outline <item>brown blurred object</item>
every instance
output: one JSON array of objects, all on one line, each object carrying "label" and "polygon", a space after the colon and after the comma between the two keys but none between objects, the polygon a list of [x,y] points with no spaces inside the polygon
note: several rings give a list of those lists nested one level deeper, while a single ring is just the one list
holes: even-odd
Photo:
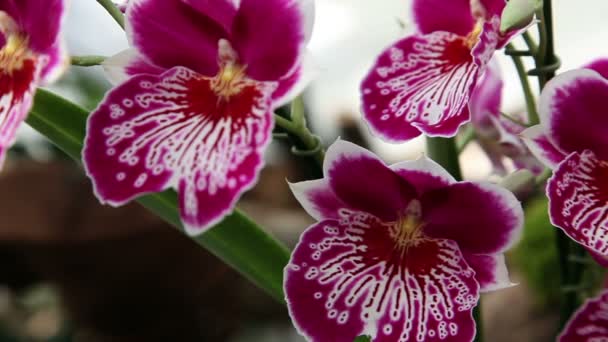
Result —
[{"label": "brown blurred object", "polygon": [[76,341],[225,341],[245,319],[269,316],[287,319],[284,309],[198,245],[136,204],[115,208],[100,205],[91,193],[91,187],[81,172],[70,163],[39,163],[20,161],[0,173],[0,259],[0,284],[7,284],[15,290],[20,290],[40,281],[50,282],[58,289],[68,316],[76,330]]}]

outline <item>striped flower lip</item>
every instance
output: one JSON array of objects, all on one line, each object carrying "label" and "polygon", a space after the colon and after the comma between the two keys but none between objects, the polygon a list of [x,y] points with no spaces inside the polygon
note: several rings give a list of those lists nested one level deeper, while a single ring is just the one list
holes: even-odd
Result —
[{"label": "striped flower lip", "polygon": [[361,85],[364,118],[374,133],[389,142],[403,142],[421,135],[450,137],[455,135],[460,125],[469,120],[469,111],[467,107],[471,93],[495,50],[502,48],[519,30],[500,34],[500,16],[506,2],[502,0],[462,0],[454,1],[432,0],[413,0],[414,20],[418,28],[418,32],[399,41],[382,52]]},{"label": "striped flower lip", "polygon": [[304,46],[311,35],[313,4],[312,0],[218,0],[213,2],[188,0],[130,0],[126,9],[126,27],[133,47],[107,60],[104,65],[110,79],[118,84],[105,98],[89,118],[83,158],[87,173],[92,180],[97,197],[103,202],[117,206],[143,194],[172,188],[178,190],[181,219],[186,230],[191,235],[200,234],[231,212],[240,195],[254,185],[263,163],[262,155],[270,140],[273,123],[273,110],[298,94],[309,79]]},{"label": "striped flower lip", "polygon": [[608,60],[599,60],[584,68],[563,73],[549,82],[541,94],[539,109],[541,123],[525,130],[522,134],[531,150],[537,157],[553,169],[553,175],[547,185],[547,195],[549,199],[549,214],[552,224],[560,228],[571,238],[593,252],[598,260],[608,257],[608,183],[608,136],[606,132],[608,121],[605,111],[608,95]]},{"label": "striped flower lip", "polygon": [[599,342],[608,340],[608,290],[604,290],[595,297],[586,301],[573,315],[561,334],[558,339],[559,342]]},{"label": "striped flower lip", "polygon": [[303,233],[285,270],[285,291],[290,315],[299,332],[313,342],[350,342],[359,335],[372,335],[372,341],[421,341],[435,339],[449,341],[473,341],[475,330],[472,310],[477,303],[480,291],[489,291],[511,286],[503,254],[520,236],[523,218],[521,205],[510,192],[491,184],[464,182],[457,182],[441,167],[425,157],[388,166],[370,152],[350,143],[339,140],[328,149],[324,165],[325,179],[290,184],[295,196],[309,214],[319,221]]},{"label": "striped flower lip", "polygon": [[21,0],[19,1],[0,2],[0,164],[4,159],[7,151],[14,142],[17,129],[27,116],[32,104],[33,95],[37,86],[49,84],[56,79],[66,68],[68,59],[59,33],[65,11],[65,0]]}]

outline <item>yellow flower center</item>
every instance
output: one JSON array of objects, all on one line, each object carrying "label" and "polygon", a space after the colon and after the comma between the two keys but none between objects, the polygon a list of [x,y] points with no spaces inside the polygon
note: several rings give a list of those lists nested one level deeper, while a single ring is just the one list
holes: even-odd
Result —
[{"label": "yellow flower center", "polygon": [[17,34],[13,34],[8,36],[5,44],[0,51],[0,70],[5,73],[10,74],[15,70],[21,69],[25,60],[30,57],[31,53],[28,48],[27,39],[23,35]]},{"label": "yellow flower center", "polygon": [[218,96],[225,100],[229,100],[230,97],[239,93],[245,85],[244,81],[245,77],[245,67],[237,64],[230,61],[221,66],[218,75],[212,80],[212,88]]},{"label": "yellow flower center", "polygon": [[476,24],[474,28],[465,38],[464,42],[466,46],[471,50],[478,41],[483,29],[483,21],[479,20]]},{"label": "yellow flower center", "polygon": [[404,215],[399,218],[395,224],[391,225],[390,235],[394,240],[397,246],[403,248],[415,243],[422,238],[422,228],[424,225],[421,219],[421,203],[415,199],[409,202]]}]

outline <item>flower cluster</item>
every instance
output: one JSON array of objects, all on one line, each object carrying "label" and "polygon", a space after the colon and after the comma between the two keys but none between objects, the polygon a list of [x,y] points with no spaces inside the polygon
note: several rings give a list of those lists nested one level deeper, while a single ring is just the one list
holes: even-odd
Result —
[{"label": "flower cluster", "polygon": [[[241,195],[255,184],[274,125],[274,110],[292,100],[310,81],[310,63],[306,48],[312,32],[314,0],[133,0],[125,2],[126,29],[131,47],[102,63],[114,86],[89,117],[82,158],[95,193],[102,202],[117,206],[144,194],[174,189],[178,194],[180,216],[187,234],[201,234],[230,213]],[[324,178],[289,185],[304,209],[318,221],[303,233],[284,272],[284,289],[290,315],[302,336],[317,342],[347,342],[366,334],[375,342],[446,341],[473,341],[476,331],[472,312],[482,293],[511,286],[503,253],[517,241],[523,226],[523,208],[513,194],[493,183],[458,181],[428,157],[387,165],[371,152],[340,139],[328,148],[323,165]],[[561,74],[547,84],[540,97],[540,124],[529,128],[524,113],[519,126],[504,118],[500,111],[503,82],[492,56],[533,20],[524,15],[510,30],[501,27],[506,0],[414,0],[412,6],[417,31],[383,50],[360,85],[363,116],[374,134],[390,142],[403,142],[423,134],[432,137],[454,137],[460,126],[470,121],[480,143],[499,173],[507,173],[502,158],[510,158],[516,166],[540,174],[545,163],[554,173],[547,186],[551,222],[589,250],[601,262],[608,265],[608,166],[608,116],[603,114],[608,92],[608,60],[599,60],[583,68]],[[0,0],[0,162],[15,138],[15,132],[31,108],[35,89],[58,78],[68,61],[60,34],[66,0]],[[607,339],[607,291],[580,308],[560,338],[560,342]]]}]

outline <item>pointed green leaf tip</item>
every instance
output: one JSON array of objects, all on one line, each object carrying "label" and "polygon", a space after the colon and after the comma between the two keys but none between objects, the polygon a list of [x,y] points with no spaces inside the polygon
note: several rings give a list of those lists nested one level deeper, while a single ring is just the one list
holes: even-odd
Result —
[{"label": "pointed green leaf tip", "polygon": [[543,6],[543,0],[509,0],[502,13],[500,31],[503,33],[515,29],[520,29],[526,27],[532,20],[536,11],[541,10]]}]

